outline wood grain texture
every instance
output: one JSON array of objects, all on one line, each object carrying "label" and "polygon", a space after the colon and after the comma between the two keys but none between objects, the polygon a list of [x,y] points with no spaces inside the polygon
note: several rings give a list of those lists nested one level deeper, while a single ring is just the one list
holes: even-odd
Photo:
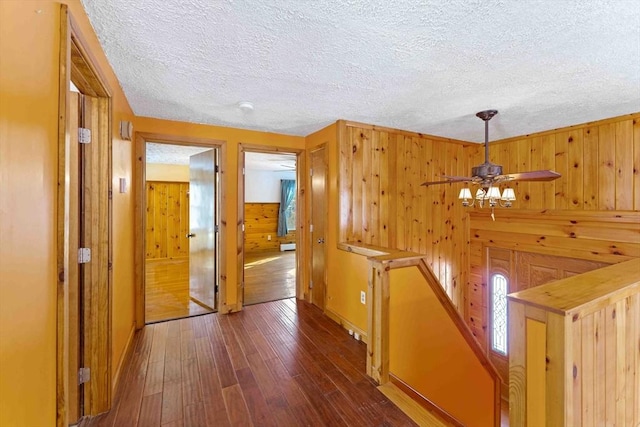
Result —
[{"label": "wood grain texture", "polygon": [[[640,298],[640,276],[635,261],[630,261],[514,294],[509,303],[512,342],[511,351],[511,423],[533,422],[538,413],[523,413],[522,406],[533,407],[541,403],[528,401],[534,395],[530,392],[524,393],[523,384],[527,390],[539,384],[541,378],[538,373],[534,379],[517,375],[523,365],[527,372],[545,365],[542,379],[545,385],[545,425],[563,426],[638,425],[638,367],[640,312],[638,305]],[[544,340],[531,336],[532,330],[518,330],[517,325],[532,321],[529,312],[534,306],[537,314],[542,311],[547,314],[535,316],[537,321],[543,320],[547,330]],[[526,350],[527,358],[522,358],[522,349]],[[548,302],[534,296],[544,295]],[[580,297],[567,299],[571,293]]]},{"label": "wood grain texture", "polygon": [[279,209],[280,203],[244,203],[245,219],[245,231],[244,236],[245,254],[256,252],[274,252],[279,250],[281,243],[296,243],[296,230],[288,230],[287,236],[277,236]]},{"label": "wood grain texture", "polygon": [[174,258],[189,256],[189,240],[186,236],[189,232],[189,183],[176,182],[146,181],[146,228],[145,232],[146,248],[146,259]]},{"label": "wood grain texture", "polygon": [[[377,426],[384,425],[413,426],[417,425],[376,389],[364,372],[365,346],[349,337],[345,331],[309,303],[290,299],[246,307],[242,312],[231,315],[214,314],[147,326],[137,334],[135,348],[127,364],[122,383],[116,392],[113,409],[108,413],[89,420],[85,425],[105,427],[128,425],[196,426],[337,425]],[[237,349],[246,362],[241,366],[229,366],[231,341],[238,343]]]},{"label": "wood grain texture", "polygon": [[462,259],[455,250],[463,245],[464,231],[459,225],[465,212],[457,207],[457,189],[449,185],[445,186],[424,187],[419,185],[426,180],[437,179],[441,174],[466,175],[464,144],[439,138],[359,124],[340,122],[346,128],[339,133],[340,165],[340,230],[339,241],[380,246],[392,249],[407,250],[427,255],[431,266],[457,307],[461,301]]}]

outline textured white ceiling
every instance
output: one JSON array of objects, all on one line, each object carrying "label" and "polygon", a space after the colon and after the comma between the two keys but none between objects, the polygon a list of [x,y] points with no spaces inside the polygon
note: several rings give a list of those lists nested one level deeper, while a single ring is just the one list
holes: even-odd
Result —
[{"label": "textured white ceiling", "polygon": [[[295,0],[264,1],[214,0],[81,0],[136,115],[301,135],[307,135],[340,118],[472,141],[483,141],[483,124],[473,114],[491,107],[501,112],[491,123],[491,140],[640,111],[640,6],[638,0]],[[251,101],[256,109],[246,114],[236,107],[240,101]]]},{"label": "textured white ceiling", "polygon": [[[148,142],[146,145],[146,163],[185,165],[189,165],[189,157],[193,155],[211,149],[207,147],[176,145],[161,143]],[[245,152],[245,169],[250,170],[275,171],[294,171],[296,168],[296,154],[278,153]]]}]

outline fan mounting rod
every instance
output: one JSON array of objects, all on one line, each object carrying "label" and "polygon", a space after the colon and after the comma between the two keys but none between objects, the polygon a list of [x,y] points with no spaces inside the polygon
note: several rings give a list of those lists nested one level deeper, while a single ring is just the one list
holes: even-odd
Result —
[{"label": "fan mounting rod", "polygon": [[488,128],[488,123],[494,116],[498,114],[498,110],[485,110],[477,113],[476,112],[476,116],[483,120],[485,123],[485,164],[490,164],[489,159],[489,151]]}]

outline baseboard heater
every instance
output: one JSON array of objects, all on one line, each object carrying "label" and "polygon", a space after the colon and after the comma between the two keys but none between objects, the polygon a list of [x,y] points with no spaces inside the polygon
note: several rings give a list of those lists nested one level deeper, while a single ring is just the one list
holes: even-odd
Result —
[{"label": "baseboard heater", "polygon": [[296,249],[296,244],[294,243],[282,243],[284,244],[280,244],[280,251],[295,251]]}]

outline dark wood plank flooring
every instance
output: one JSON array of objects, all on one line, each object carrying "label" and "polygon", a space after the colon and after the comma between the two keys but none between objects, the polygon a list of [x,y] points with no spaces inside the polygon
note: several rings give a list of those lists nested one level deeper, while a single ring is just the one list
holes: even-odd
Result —
[{"label": "dark wood plank flooring", "polygon": [[415,426],[413,422],[381,393],[365,374],[365,345],[353,339],[338,325],[325,316],[314,306],[293,298],[245,307],[243,312],[229,315],[212,314],[149,325],[137,334],[131,359],[127,362],[110,412],[90,420],[89,426],[184,426]]},{"label": "dark wood plank flooring", "polygon": [[244,305],[249,305],[259,303],[294,297],[296,293],[295,287],[296,283],[296,255],[295,251],[287,251],[283,252],[269,252],[245,253],[244,278]]}]

